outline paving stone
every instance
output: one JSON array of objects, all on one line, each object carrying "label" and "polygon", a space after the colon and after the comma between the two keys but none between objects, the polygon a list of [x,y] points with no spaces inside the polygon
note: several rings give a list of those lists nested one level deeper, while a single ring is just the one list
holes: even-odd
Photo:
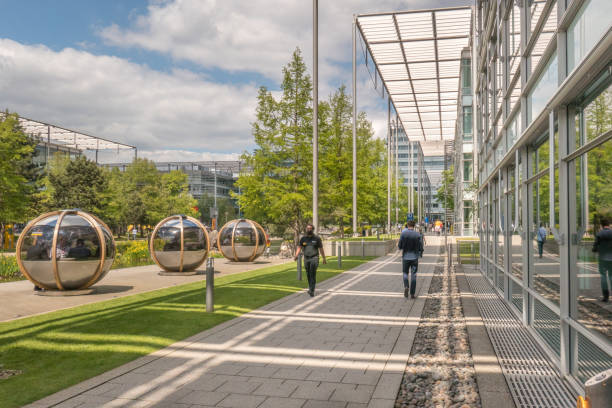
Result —
[{"label": "paving stone", "polygon": [[373,393],[374,389],[372,386],[360,385],[355,388],[352,384],[340,384],[336,389],[330,398],[330,400],[335,401],[343,401],[352,402],[365,403],[369,402]]},{"label": "paving stone", "polygon": [[306,379],[312,370],[305,368],[281,368],[272,375],[272,378],[293,379],[299,379],[297,380]]},{"label": "paving stone", "polygon": [[302,408],[346,408],[347,404],[346,402],[334,401],[324,401],[312,400],[308,400],[303,406]]},{"label": "paving stone", "polygon": [[186,403],[206,405],[214,405],[228,396],[228,393],[204,391],[193,391],[176,402],[182,403]]},{"label": "paving stone", "polygon": [[231,394],[217,404],[219,407],[238,408],[255,408],[259,406],[266,398],[262,396],[247,395],[237,394]]},{"label": "paving stone", "polygon": [[282,380],[278,379],[273,379],[271,380],[267,380],[261,383],[258,387],[252,394],[256,395],[260,395],[272,397],[289,397],[296,389],[298,385],[294,383],[287,383]]},{"label": "paving stone", "polygon": [[357,372],[351,372],[349,371],[342,380],[343,383],[357,384],[376,385],[380,378],[382,372],[367,372],[363,373]]},{"label": "paving stone", "polygon": [[306,400],[302,399],[272,397],[271,397],[262,402],[264,403],[260,405],[256,408],[299,408],[303,406]]}]

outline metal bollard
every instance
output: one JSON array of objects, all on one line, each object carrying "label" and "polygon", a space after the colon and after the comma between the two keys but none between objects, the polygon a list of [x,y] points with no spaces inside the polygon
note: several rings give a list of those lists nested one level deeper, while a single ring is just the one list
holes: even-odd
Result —
[{"label": "metal bollard", "polygon": [[585,382],[585,391],[587,406],[590,408],[606,408],[612,405],[612,381],[612,369],[609,369],[596,375]]},{"label": "metal bollard", "polygon": [[298,254],[297,265],[297,280],[302,281],[302,253],[300,252],[299,256]]},{"label": "metal bollard", "polygon": [[342,246],[340,241],[338,241],[337,244],[337,253],[338,269],[341,269],[342,267]]},{"label": "metal bollard", "polygon": [[206,312],[214,312],[214,261],[212,257],[207,260],[206,275]]}]

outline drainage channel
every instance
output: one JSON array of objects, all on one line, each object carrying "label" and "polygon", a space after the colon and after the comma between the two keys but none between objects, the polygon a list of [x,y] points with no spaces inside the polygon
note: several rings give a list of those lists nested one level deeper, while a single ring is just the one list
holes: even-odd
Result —
[{"label": "drainage channel", "polygon": [[476,269],[473,273],[466,273],[467,279],[473,293],[488,334],[517,407],[534,408],[549,408],[576,407],[576,398],[549,362],[543,351],[539,348],[529,332],[508,308],[504,302],[494,290],[490,283]]},{"label": "drainage channel", "polygon": [[438,260],[438,265],[434,269],[434,273],[406,368],[394,407],[432,407],[477,408],[481,406],[462,306],[454,269],[449,269],[442,255]]}]

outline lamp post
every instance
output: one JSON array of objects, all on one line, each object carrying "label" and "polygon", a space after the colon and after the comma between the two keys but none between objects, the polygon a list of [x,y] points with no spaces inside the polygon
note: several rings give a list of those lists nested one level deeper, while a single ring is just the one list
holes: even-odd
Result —
[{"label": "lamp post", "polygon": [[318,213],[318,0],[313,0],[313,124],[313,206],[313,225],[316,231],[318,231],[319,224]]},{"label": "lamp post", "polygon": [[353,145],[353,161],[352,165],[353,177],[353,206],[352,210],[353,228],[353,235],[357,236],[357,142],[356,121],[357,119],[356,94],[356,34],[357,26],[356,17],[353,15],[352,36],[353,47],[352,54],[352,71],[353,110],[353,121],[352,125]]}]

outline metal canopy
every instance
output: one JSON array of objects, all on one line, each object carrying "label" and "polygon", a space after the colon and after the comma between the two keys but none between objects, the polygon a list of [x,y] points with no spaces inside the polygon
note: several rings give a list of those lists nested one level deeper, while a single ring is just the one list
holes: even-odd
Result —
[{"label": "metal canopy", "polygon": [[402,124],[407,136],[410,140],[453,140],[456,125],[461,53],[464,48],[469,46],[472,18],[472,7],[457,7],[453,8],[357,15],[357,26],[380,75]]},{"label": "metal canopy", "polygon": [[[114,150],[137,149],[133,146],[119,143],[89,135],[78,131],[64,128],[54,125],[19,116],[19,122],[24,132],[29,135],[38,139],[42,142],[47,142],[68,148],[80,150]],[[0,116],[5,114],[0,112]]]}]

